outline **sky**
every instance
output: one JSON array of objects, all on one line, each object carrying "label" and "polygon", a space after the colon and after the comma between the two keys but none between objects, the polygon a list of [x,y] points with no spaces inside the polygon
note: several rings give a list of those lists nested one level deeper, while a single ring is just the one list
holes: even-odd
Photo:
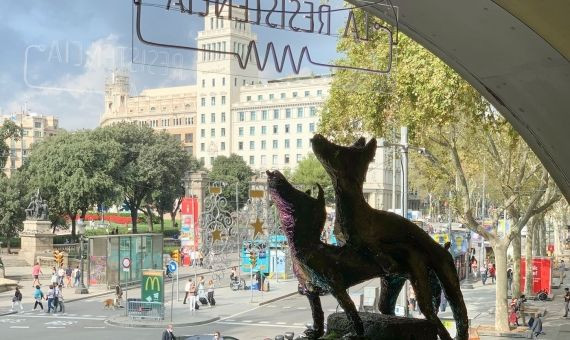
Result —
[{"label": "sky", "polygon": [[[103,107],[103,96],[105,79],[115,68],[129,72],[131,96],[149,88],[195,84],[195,53],[186,50],[151,47],[141,44],[132,31],[133,0],[60,0],[56,1],[30,0],[25,1],[0,1],[0,34],[4,45],[0,54],[0,114],[8,114],[26,109],[31,112],[58,116],[61,127],[70,130],[97,127]],[[143,6],[141,24],[146,39],[166,43],[194,46],[197,33],[203,26],[203,18],[197,15],[182,14],[173,10],[167,11],[164,7],[169,0],[143,0],[144,4],[156,4],[160,7]],[[275,43],[278,50],[290,44],[297,59],[302,47],[307,46],[314,60],[328,63],[340,56],[336,51],[337,34],[344,25],[348,11],[334,12],[331,29],[333,35],[327,36],[267,28],[262,26],[253,26],[261,46],[260,52],[264,53],[266,44],[271,41]],[[280,74],[271,64],[262,74],[262,78],[271,79],[291,75],[291,68],[286,67]],[[319,74],[330,73],[330,69],[303,63],[301,74],[314,73]],[[327,1],[334,10],[343,8],[344,4],[339,0]],[[299,15],[295,22],[302,27],[308,27],[308,20]],[[194,0],[196,10],[203,9],[202,0]],[[323,1],[313,0],[315,10]],[[271,1],[263,0],[264,5],[271,7]],[[310,8],[303,5],[300,10],[305,11]],[[233,0],[239,4],[245,1]]]}]

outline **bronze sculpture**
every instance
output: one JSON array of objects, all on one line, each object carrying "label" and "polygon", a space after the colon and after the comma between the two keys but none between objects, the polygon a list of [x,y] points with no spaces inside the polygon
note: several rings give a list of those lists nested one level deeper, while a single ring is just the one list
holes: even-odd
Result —
[{"label": "bronze sculpture", "polygon": [[28,206],[25,210],[27,220],[49,220],[49,211],[47,201],[43,199],[40,195],[39,188],[36,192],[32,197],[32,199]]},{"label": "bronze sculpture", "polygon": [[396,214],[371,208],[364,199],[362,189],[369,163],[374,159],[376,148],[376,139],[371,139],[366,145],[363,137],[350,147],[345,147],[333,144],[320,135],[315,135],[312,141],[313,151],[331,178],[335,191],[337,220],[346,239],[347,243],[362,252],[379,265],[388,257],[394,259],[398,265],[389,268],[389,274],[383,277],[380,310],[391,315],[396,297],[407,277],[415,290],[420,309],[427,319],[438,324],[439,336],[443,339],[450,339],[449,335],[437,317],[431,297],[436,290],[429,283],[430,269],[435,274],[441,283],[454,315],[457,327],[457,339],[468,339],[468,321],[466,308],[463,299],[456,270],[451,255],[415,224]]}]

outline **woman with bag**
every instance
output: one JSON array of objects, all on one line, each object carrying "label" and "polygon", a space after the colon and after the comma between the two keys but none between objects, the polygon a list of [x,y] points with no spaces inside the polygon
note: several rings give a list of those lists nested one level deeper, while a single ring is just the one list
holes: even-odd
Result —
[{"label": "woman with bag", "polygon": [[214,284],[213,280],[209,280],[208,284],[207,293],[207,299],[210,306],[214,306],[215,305],[214,292]]},{"label": "woman with bag", "polygon": [[196,290],[196,286],[194,282],[191,282],[189,292],[189,298],[190,310],[192,311],[196,310],[196,304],[197,306],[196,299],[197,292]]},{"label": "woman with bag", "polygon": [[14,309],[14,307],[17,303],[19,306],[21,311],[25,310],[24,309],[22,303],[22,295],[18,287],[16,287],[15,293],[12,299],[12,306],[10,310],[12,312]]}]

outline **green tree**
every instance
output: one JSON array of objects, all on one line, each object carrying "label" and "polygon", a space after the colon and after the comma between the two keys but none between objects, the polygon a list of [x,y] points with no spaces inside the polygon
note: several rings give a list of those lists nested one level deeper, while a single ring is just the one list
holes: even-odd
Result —
[{"label": "green tree", "polygon": [[[460,220],[471,229],[484,236],[493,247],[497,269],[495,326],[499,330],[508,330],[507,310],[506,251],[512,240],[518,237],[520,242],[520,230],[532,216],[545,210],[559,198],[555,193],[544,196],[549,183],[549,175],[535,159],[527,146],[502,117],[492,110],[479,93],[447,65],[409,38],[400,33],[397,51],[397,62],[394,66],[394,75],[387,77],[370,74],[359,74],[352,71],[340,71],[334,76],[329,99],[324,108],[321,127],[322,131],[340,141],[351,141],[364,131],[375,136],[384,136],[391,140],[395,126],[404,125],[409,126],[411,143],[428,148],[428,158],[422,161],[431,174],[437,174],[428,185],[428,190],[443,190],[452,192],[452,204]],[[512,219],[512,229],[506,234],[501,234],[498,229],[484,230],[476,218],[474,188],[483,170],[483,154],[488,154],[488,172],[495,174],[487,183],[487,189],[496,188],[501,190],[490,190],[496,207],[492,215],[496,225],[499,213],[507,209]],[[350,37],[340,39],[337,48],[344,56],[339,62],[364,67],[377,67],[388,49],[381,36],[376,31],[371,40],[364,44],[356,42]],[[363,30],[362,13],[357,13],[358,26]]]},{"label": "green tree", "polygon": [[325,202],[330,205],[334,204],[335,199],[334,192],[330,178],[322,165],[314,155],[310,154],[298,163],[297,167],[293,173],[291,178],[291,182],[306,189],[312,189],[316,183],[320,184],[323,188],[325,195]]},{"label": "green tree", "polygon": [[61,213],[65,214],[71,221],[73,237],[76,233],[76,221],[78,214],[83,219],[90,207],[96,204],[112,202],[116,196],[113,174],[116,172],[120,151],[119,145],[111,140],[98,139],[92,131],[79,131],[77,132],[64,132],[46,139],[33,147],[25,169],[30,181],[30,190],[40,189],[43,198],[47,200],[52,214],[51,219],[56,222]]},{"label": "green tree", "polygon": [[[21,128],[12,121],[7,119],[0,125],[0,169],[4,169],[7,159],[9,155],[10,147],[6,144],[6,140],[11,139],[18,140],[21,135]],[[3,176],[5,174],[2,172],[0,172],[0,176]]]},{"label": "green tree", "polygon": [[19,170],[9,178],[0,175],[0,236],[6,239],[8,246],[8,251],[10,254],[10,240],[18,235],[23,229],[23,222],[25,219],[25,209],[28,203],[25,198],[28,198],[24,178]]},{"label": "green tree", "polygon": [[251,177],[255,174],[252,170],[240,156],[233,154],[228,157],[224,156],[218,156],[212,164],[212,168],[209,174],[209,177],[212,182],[226,183],[221,195],[228,201],[228,209],[232,211],[235,210],[235,205],[229,202],[236,202],[236,186],[237,184],[238,200],[238,206],[239,208],[243,207],[249,197],[249,186],[251,181]]}]

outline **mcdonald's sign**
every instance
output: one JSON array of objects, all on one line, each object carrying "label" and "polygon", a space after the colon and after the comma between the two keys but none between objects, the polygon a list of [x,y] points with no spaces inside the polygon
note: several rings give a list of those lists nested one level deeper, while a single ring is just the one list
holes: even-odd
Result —
[{"label": "mcdonald's sign", "polygon": [[149,302],[164,302],[164,285],[163,274],[162,270],[143,270],[142,276],[141,289],[141,300]]}]

